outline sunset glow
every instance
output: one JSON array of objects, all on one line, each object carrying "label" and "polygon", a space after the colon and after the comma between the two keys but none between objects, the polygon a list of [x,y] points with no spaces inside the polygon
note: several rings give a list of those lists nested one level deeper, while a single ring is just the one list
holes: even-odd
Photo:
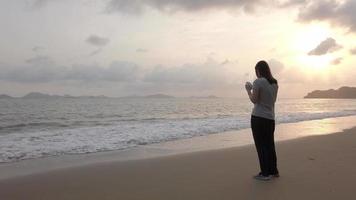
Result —
[{"label": "sunset glow", "polygon": [[[38,91],[62,94],[85,94],[117,96],[158,93],[165,93],[180,96],[190,96],[198,92],[204,95],[214,94],[220,96],[238,97],[244,94],[243,83],[254,78],[254,66],[259,59],[270,61],[272,70],[282,83],[297,88],[291,92],[281,91],[281,97],[297,97],[308,91],[297,85],[313,80],[313,87],[337,87],[356,84],[353,78],[356,46],[354,15],[346,9],[355,5],[354,1],[341,1],[333,4],[322,1],[305,2],[301,1],[275,1],[271,4],[254,1],[201,1],[194,3],[186,1],[124,1],[120,0],[100,1],[78,1],[24,0],[3,2],[0,7],[1,19],[3,25],[0,52],[0,66],[2,70],[0,92],[17,96],[33,91]],[[337,85],[332,85],[325,76],[331,73],[338,78]],[[334,14],[329,10],[317,9],[325,6],[335,7]],[[315,81],[318,75],[324,77],[322,81]]]}]

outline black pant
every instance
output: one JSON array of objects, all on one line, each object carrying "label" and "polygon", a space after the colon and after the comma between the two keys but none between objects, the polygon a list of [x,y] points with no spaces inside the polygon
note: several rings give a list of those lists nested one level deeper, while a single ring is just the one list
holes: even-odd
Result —
[{"label": "black pant", "polygon": [[277,163],[277,158],[275,148],[274,138],[275,122],[274,120],[263,118],[261,117],[251,116],[251,126],[254,140],[258,155],[261,171],[262,175],[266,176],[276,174],[278,174]]}]

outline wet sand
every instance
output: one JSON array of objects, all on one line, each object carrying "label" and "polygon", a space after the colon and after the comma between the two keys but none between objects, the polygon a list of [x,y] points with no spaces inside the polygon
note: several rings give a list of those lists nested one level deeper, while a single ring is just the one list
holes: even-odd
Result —
[{"label": "wet sand", "polygon": [[24,199],[29,200],[81,200],[88,200],[93,199],[98,200],[121,199],[125,200],[138,199],[172,200],[177,199],[207,200],[212,199],[269,199],[273,200],[314,199],[350,199],[354,198],[356,174],[356,127],[342,132],[325,135],[312,136],[277,142],[277,148],[278,160],[281,177],[265,182],[255,180],[251,177],[259,171],[256,152],[253,145],[195,152],[145,159],[105,162],[54,170],[46,172],[0,180],[0,200],[6,200]]}]

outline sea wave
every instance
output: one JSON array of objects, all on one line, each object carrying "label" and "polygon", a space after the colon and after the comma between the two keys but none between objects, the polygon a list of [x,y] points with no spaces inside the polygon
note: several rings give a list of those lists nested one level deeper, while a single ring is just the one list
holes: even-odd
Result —
[{"label": "sea wave", "polygon": [[[30,159],[51,156],[56,156],[66,154],[77,154],[126,149],[142,145],[150,144],[174,140],[206,135],[227,131],[243,129],[249,127],[250,121],[249,116],[219,116],[206,118],[184,119],[158,119],[154,118],[145,120],[131,121],[119,121],[112,125],[74,128],[66,128],[48,131],[37,131],[22,133],[13,133],[0,136],[0,162],[12,162],[26,159]],[[288,123],[320,119],[356,115],[356,110],[344,110],[346,111],[332,112],[307,113],[302,112],[289,114],[282,114],[277,117],[277,123]]]}]

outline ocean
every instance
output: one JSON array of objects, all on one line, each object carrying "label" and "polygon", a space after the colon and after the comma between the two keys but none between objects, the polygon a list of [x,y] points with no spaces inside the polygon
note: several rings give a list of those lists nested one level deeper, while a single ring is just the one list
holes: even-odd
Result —
[{"label": "ocean", "polygon": [[[63,98],[19,99],[0,99],[0,163],[68,154],[80,154],[133,148],[138,146],[206,135],[248,128],[250,127],[250,115],[253,105],[246,99],[224,98]],[[356,115],[356,100],[350,99],[278,99],[276,106],[276,123],[287,123],[337,117]]]}]

